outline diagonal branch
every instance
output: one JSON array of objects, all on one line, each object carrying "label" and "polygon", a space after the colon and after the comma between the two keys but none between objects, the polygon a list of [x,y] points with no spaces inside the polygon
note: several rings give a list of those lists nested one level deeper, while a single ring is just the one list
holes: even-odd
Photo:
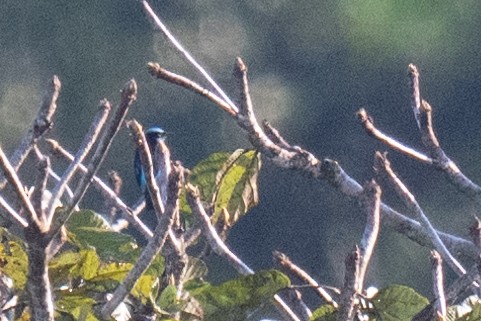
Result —
[{"label": "diagonal branch", "polygon": [[356,246],[354,250],[348,254],[345,260],[345,275],[344,286],[341,293],[340,300],[340,307],[336,319],[339,321],[350,321],[354,320],[355,315],[358,309],[358,302],[357,298],[359,285],[359,276],[360,254],[360,249]]},{"label": "diagonal branch", "polygon": [[433,160],[429,157],[411,148],[391,137],[390,137],[375,127],[374,122],[365,109],[360,109],[357,114],[366,132],[371,136],[377,139],[386,145],[390,148],[426,164],[430,165],[433,164]]},{"label": "diagonal branch", "polygon": [[[152,231],[135,215],[133,210],[128,207],[116,194],[113,190],[98,177],[94,175],[92,180],[95,187],[99,189],[104,195],[104,196],[109,198],[113,201],[115,205],[121,212],[124,218],[131,224],[143,235],[146,240],[150,239],[153,235]],[[58,142],[50,139],[45,140],[49,145],[52,154],[66,159],[70,162],[74,161],[74,157],[69,152],[62,148]],[[79,164],[79,168],[78,168],[81,173],[86,174],[88,170],[83,164]]]},{"label": "diagonal branch", "polygon": [[220,107],[232,116],[236,116],[237,111],[232,109],[230,105],[224,100],[214,93],[203,87],[199,84],[183,76],[174,73],[163,68],[158,63],[148,62],[148,71],[150,74],[158,79],[162,79],[182,87],[205,97]]},{"label": "diagonal branch", "polygon": [[[42,102],[31,127],[21,141],[20,145],[10,158],[10,161],[15,171],[20,167],[28,155],[32,148],[37,142],[52,126],[52,119],[57,107],[56,103],[61,89],[61,82],[57,76],[53,76],[49,83]],[[0,189],[5,188],[6,181],[4,177],[0,175]]]},{"label": "diagonal branch", "polygon": [[27,214],[26,219],[29,225],[32,223],[39,224],[39,219],[33,205],[25,191],[24,187],[11,163],[9,161],[2,148],[0,148],[0,167],[4,173],[7,182],[11,184],[19,200],[21,205],[25,210]]},{"label": "diagonal branch", "polygon": [[320,285],[306,272],[298,266],[292,262],[288,256],[283,253],[279,251],[274,251],[273,256],[276,262],[288,271],[295,275],[296,277],[300,279],[304,282],[313,287],[313,288],[320,297],[335,308],[338,308],[338,304],[324,288]]},{"label": "diagonal branch", "polygon": [[439,236],[429,220],[417,202],[414,196],[402,182],[391,168],[390,163],[387,159],[386,155],[381,154],[380,152],[376,152],[376,159],[375,170],[382,170],[387,176],[389,180],[394,187],[397,193],[405,203],[408,208],[415,214],[420,221],[426,233],[430,238],[435,249],[439,252],[441,256],[457,275],[461,275],[466,273],[466,271],[458,261],[453,256],[449,251]]},{"label": "diagonal branch", "polygon": [[55,209],[55,204],[59,201],[71,179],[74,175],[79,165],[87,155],[97,139],[107,119],[107,117],[111,109],[110,103],[106,100],[102,100],[100,104],[100,109],[86,134],[77,154],[66,170],[64,172],[60,181],[56,185],[52,192],[52,197],[48,205],[47,212],[47,216],[49,224],[52,221]]},{"label": "diagonal branch", "polygon": [[[150,239],[147,245],[142,252],[135,265],[129,272],[123,281],[121,285],[117,287],[112,297],[103,307],[101,312],[104,318],[108,319],[112,313],[130,292],[139,278],[145,271],[163,248],[174,220],[173,218],[175,214],[179,209],[179,198],[181,187],[181,174],[183,169],[180,167],[174,167],[169,179],[168,194],[168,199],[166,205],[165,213],[160,216],[160,220],[154,232],[154,236]],[[137,129],[141,129],[139,126]]]},{"label": "diagonal branch", "polygon": [[62,225],[66,222],[73,212],[76,205],[80,202],[91,183],[93,177],[98,170],[110,147],[113,139],[119,130],[130,107],[136,99],[137,91],[137,85],[134,79],[128,81],[121,92],[121,100],[115,114],[113,116],[104,132],[95,152],[88,166],[88,171],[81,179],[76,188],[73,199],[59,215],[55,220],[55,226],[50,228],[52,238],[59,230]]},{"label": "diagonal branch", "polygon": [[481,205],[481,187],[473,182],[466,176],[461,171],[455,163],[449,158],[441,147],[433,128],[432,112],[432,108],[426,101],[421,99],[419,84],[419,73],[415,65],[410,64],[408,69],[411,80],[412,92],[412,107],[415,112],[416,118],[421,135],[421,139],[428,152],[433,160],[433,165],[439,170],[443,172],[451,183],[458,189],[467,195],[477,203],[477,205]]},{"label": "diagonal branch", "polygon": [[381,193],[381,189],[376,181],[372,180],[365,185],[361,196],[360,196],[362,204],[366,214],[366,224],[362,239],[359,247],[360,251],[360,255],[358,292],[363,293],[365,277],[369,263],[371,257],[378,237],[380,226],[380,215]]},{"label": "diagonal branch", "polygon": [[[209,217],[205,211],[199,196],[200,194],[197,188],[191,185],[186,186],[187,196],[187,201],[196,216],[200,218],[203,234],[206,237],[207,241],[214,252],[219,256],[227,260],[230,265],[235,268],[240,275],[249,275],[255,272],[249,267],[232,252],[222,240],[218,234],[215,228],[212,224]],[[291,320],[296,321],[301,321],[285,302],[277,295],[275,295],[274,300],[279,310]]]},{"label": "diagonal branch", "polygon": [[143,0],[142,3],[144,10],[152,20],[154,23],[168,39],[181,54],[185,57],[188,62],[193,65],[209,83],[219,94],[222,98],[230,107],[235,114],[237,111],[237,107],[224,92],[221,88],[207,72],[191,55],[170,32],[155,13],[146,0]]}]

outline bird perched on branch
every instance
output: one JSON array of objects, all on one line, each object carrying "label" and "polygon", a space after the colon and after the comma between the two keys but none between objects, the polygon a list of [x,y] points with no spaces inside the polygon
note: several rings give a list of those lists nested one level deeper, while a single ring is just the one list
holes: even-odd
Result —
[{"label": "bird perched on branch", "polygon": [[[168,180],[170,172],[170,153],[165,144],[166,133],[161,127],[156,126],[150,128],[145,131],[145,135],[152,159],[154,175],[159,188],[162,202],[162,208],[164,208],[167,200],[167,196]],[[141,162],[139,150],[137,149],[135,153],[134,164],[136,179],[145,196],[146,210],[152,210],[154,209],[147,182],[146,172],[143,167]]]}]

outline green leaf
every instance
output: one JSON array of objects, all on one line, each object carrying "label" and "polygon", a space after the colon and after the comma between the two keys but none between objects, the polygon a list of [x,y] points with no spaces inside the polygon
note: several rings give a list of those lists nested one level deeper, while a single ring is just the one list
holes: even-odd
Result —
[{"label": "green leaf", "polygon": [[23,289],[25,286],[27,278],[28,264],[28,259],[27,254],[19,243],[12,241],[7,241],[0,244],[0,270],[13,280],[13,287],[16,289]]},{"label": "green leaf", "polygon": [[428,299],[418,293],[413,289],[406,286],[398,285],[393,285],[379,291],[373,298],[372,302],[378,315],[380,315],[380,318],[385,321],[393,321],[410,320],[427,305],[429,304]]},{"label": "green leaf", "polygon": [[[203,200],[209,202],[214,209],[214,214],[212,220],[214,224],[222,217],[226,225],[231,226],[252,207],[258,204],[258,191],[257,180],[261,165],[260,155],[257,151],[240,149],[231,154],[224,152],[220,152],[212,154],[192,169],[190,177],[190,182],[199,188]],[[191,213],[187,205],[185,200],[181,201],[183,212]]]},{"label": "green leaf", "polygon": [[94,315],[93,307],[97,302],[92,298],[80,295],[69,295],[63,292],[61,296],[56,300],[55,306],[57,311],[68,314],[76,320],[96,321],[100,320]]},{"label": "green leaf", "polygon": [[459,304],[448,307],[447,315],[446,319],[447,321],[456,320],[481,320],[481,301],[479,297],[475,295],[471,295],[465,299]]},{"label": "green leaf", "polygon": [[97,214],[89,210],[82,210],[73,214],[69,219],[66,224],[70,241],[81,249],[95,248],[99,256],[105,260],[130,261],[134,259],[135,250],[137,246],[132,236],[111,230],[109,225]]},{"label": "green leaf", "polygon": [[202,161],[192,169],[189,180],[192,184],[197,186],[201,193],[202,199],[206,200],[210,200],[215,190],[216,177],[218,172],[222,167],[225,162],[229,159],[230,154],[226,152],[220,152],[211,154],[208,158]]},{"label": "green leaf", "polygon": [[472,307],[472,311],[462,317],[463,318],[457,319],[460,321],[470,321],[481,320],[481,305],[479,302]]},{"label": "green leaf", "polygon": [[256,151],[239,149],[232,154],[223,165],[216,175],[215,190],[212,196],[212,201],[214,205],[214,212],[213,223],[216,223],[222,213],[223,209],[226,209],[229,215],[226,221],[230,227],[252,207],[256,206],[259,200],[258,193],[257,180],[261,165],[260,154]]},{"label": "green leaf", "polygon": [[335,321],[337,317],[337,309],[330,305],[325,304],[316,309],[312,314],[310,321]]},{"label": "green leaf", "polygon": [[95,278],[98,274],[101,264],[100,260],[94,249],[90,249],[86,250],[82,250],[79,252],[74,252],[68,251],[62,253],[49,262],[49,274],[53,284],[56,287],[64,286],[70,284],[73,279],[82,279],[86,281]]},{"label": "green leaf", "polygon": [[245,320],[251,311],[257,308],[271,299],[280,290],[290,285],[290,279],[280,272],[275,270],[260,271],[252,275],[242,277],[225,282],[217,286],[206,284],[200,287],[189,290],[190,294],[201,303],[204,313],[204,319],[212,321],[221,320],[228,321]]}]

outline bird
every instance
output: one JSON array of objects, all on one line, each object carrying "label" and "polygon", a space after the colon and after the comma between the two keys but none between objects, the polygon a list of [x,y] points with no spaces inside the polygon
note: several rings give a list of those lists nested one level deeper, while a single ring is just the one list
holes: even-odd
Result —
[{"label": "bird", "polygon": [[[159,126],[149,127],[145,132],[145,135],[152,158],[154,174],[157,183],[159,187],[163,204],[165,206],[167,195],[167,183],[170,172],[170,155],[167,148],[158,148],[164,146],[165,146],[166,132]],[[152,210],[154,209],[147,183],[146,173],[141,162],[139,149],[137,148],[135,152],[134,163],[135,174],[137,182],[144,194],[146,206],[146,210]]]}]

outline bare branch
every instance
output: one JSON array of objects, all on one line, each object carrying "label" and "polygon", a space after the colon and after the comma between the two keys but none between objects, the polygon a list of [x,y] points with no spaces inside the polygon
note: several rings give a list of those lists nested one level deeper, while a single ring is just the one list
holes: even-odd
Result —
[{"label": "bare branch", "polygon": [[438,252],[437,253],[434,249],[431,253],[432,268],[433,284],[433,289],[434,295],[436,299],[435,310],[435,316],[439,317],[443,320],[445,319],[447,311],[445,295],[444,288],[444,278],[442,264],[442,259]]},{"label": "bare branch", "polygon": [[481,250],[481,220],[476,216],[474,216],[475,221],[473,223],[470,227],[469,230],[469,235],[470,235],[472,239],[474,244]]},{"label": "bare branch", "polygon": [[344,286],[341,292],[340,302],[340,306],[339,310],[337,314],[337,320],[342,321],[352,321],[354,318],[358,309],[358,305],[356,301],[358,292],[356,291],[359,287],[359,275],[360,253],[360,249],[356,246],[354,250],[346,257],[345,264],[346,269],[345,274]]},{"label": "bare branch", "polygon": [[[135,215],[134,211],[129,208],[116,194],[113,190],[98,177],[93,175],[93,182],[94,186],[98,188],[104,195],[104,197],[108,197],[115,202],[116,207],[120,210],[124,218],[131,224],[143,235],[146,240],[150,239],[153,235],[152,231]],[[46,141],[49,145],[52,154],[53,154],[66,159],[71,162],[73,161],[74,157],[67,151],[61,147],[59,143],[53,140],[47,139]],[[83,164],[79,164],[79,171],[85,174],[87,173],[87,168]]]},{"label": "bare branch", "polygon": [[[206,237],[207,241],[214,252],[219,256],[227,260],[232,267],[241,275],[249,275],[255,272],[250,268],[231,251],[222,240],[211,223],[210,219],[203,206],[200,199],[200,193],[197,188],[191,185],[186,186],[188,204],[192,209],[195,215],[197,215],[200,219],[204,237]],[[277,295],[275,295],[274,299],[277,306],[290,320],[297,321],[301,321],[285,302]]]},{"label": "bare branch", "polygon": [[83,197],[100,165],[105,157],[114,137],[122,124],[129,108],[136,99],[137,91],[137,87],[136,82],[132,79],[126,84],[121,92],[121,101],[113,117],[110,121],[102,136],[95,152],[88,166],[88,171],[81,179],[75,191],[73,199],[54,221],[55,221],[56,225],[51,231],[52,236],[57,233],[59,229],[68,219],[73,212],[75,207]]},{"label": "bare branch", "polygon": [[431,158],[407,146],[388,136],[375,127],[374,122],[365,109],[360,109],[357,114],[362,123],[364,128],[369,135],[377,139],[389,147],[399,152],[426,164],[430,165],[434,162]]},{"label": "bare branch", "polygon": [[420,116],[421,112],[421,99],[419,81],[419,73],[416,66],[413,64],[409,64],[408,69],[408,70],[410,76],[412,92],[411,99],[411,105],[417,124],[418,128],[422,129],[421,128]]},{"label": "bare branch", "polygon": [[[11,164],[16,172],[28,155],[32,148],[37,142],[52,126],[52,119],[57,107],[56,103],[61,89],[61,82],[57,76],[53,76],[49,83],[42,102],[32,125],[22,140],[19,146],[10,159]],[[0,177],[0,189],[5,188],[6,181],[4,177]]]},{"label": "bare branch", "polygon": [[284,299],[300,319],[307,321],[311,320],[312,315],[312,311],[310,309],[306,304],[302,298],[302,294],[299,290],[292,288],[288,288],[282,291]]},{"label": "bare branch", "polygon": [[8,160],[2,148],[0,146],[0,166],[4,173],[5,178],[12,186],[19,200],[21,205],[25,210],[27,214],[26,219],[29,225],[34,222],[36,225],[39,221],[37,214],[28,196],[25,191],[24,187],[13,167]]},{"label": "bare branch", "polygon": [[[117,198],[120,195],[123,183],[122,179],[118,172],[112,170],[108,172],[109,184],[109,185],[116,196]],[[114,201],[108,197],[105,197],[104,203],[105,205],[105,209],[108,221],[112,224],[114,222],[117,216],[117,208]]]},{"label": "bare branch", "polygon": [[156,77],[156,78],[164,80],[187,89],[195,93],[205,97],[217,105],[232,116],[236,116],[237,111],[231,108],[231,106],[224,100],[215,94],[199,84],[183,76],[174,73],[162,68],[158,63],[148,62],[148,70],[151,75]]},{"label": "bare branch", "polygon": [[[136,282],[149,266],[162,249],[168,236],[168,233],[173,223],[173,217],[178,210],[181,181],[180,177],[182,170],[180,167],[174,167],[170,177],[168,199],[164,215],[160,215],[160,220],[154,232],[154,237],[150,239],[147,245],[142,252],[134,267],[129,272],[121,284],[116,289],[112,297],[103,307],[101,313],[104,318],[108,319],[116,308],[125,298],[134,286]],[[131,126],[140,126],[138,123]],[[140,127],[136,129],[141,129]]]},{"label": "bare branch", "polygon": [[[445,292],[445,299],[446,305],[452,305],[459,298],[461,294],[472,288],[474,282],[480,283],[481,279],[481,265],[478,259],[478,261],[469,271],[458,278],[449,286]],[[438,304],[438,300],[436,299],[427,306],[415,316],[412,320],[415,321],[430,321],[433,319],[433,315],[435,315],[435,308]]]},{"label": "bare branch", "polygon": [[49,175],[50,166],[50,162],[48,157],[43,157],[37,165],[38,171],[39,171],[37,176],[35,185],[32,193],[30,196],[31,201],[36,212],[39,216],[39,223],[46,226],[42,229],[47,231],[48,227],[48,223],[46,219],[45,212],[45,208],[43,204],[44,193],[46,192],[46,188]]},{"label": "bare branch", "polygon": [[13,219],[12,221],[17,224],[20,228],[24,228],[28,226],[28,224],[26,220],[10,206],[10,205],[0,194],[0,206],[2,206],[10,216],[4,217],[9,220],[12,218]]},{"label": "bare branch", "polygon": [[437,169],[442,171],[453,185],[472,199],[479,205],[481,205],[481,187],[473,182],[466,176],[461,171],[458,167],[445,153],[441,147],[434,131],[432,117],[432,108],[427,101],[421,99],[419,87],[419,73],[415,65],[410,64],[408,68],[411,79],[412,87],[412,105],[420,131],[422,141],[433,160],[433,164]]},{"label": "bare branch", "polygon": [[293,274],[304,282],[311,286],[322,299],[336,308],[338,307],[338,303],[332,298],[330,294],[325,291],[323,287],[316,282],[310,275],[298,266],[292,262],[288,256],[283,253],[279,251],[273,251],[273,257],[278,264],[280,265],[286,270]]},{"label": "bare branch", "polygon": [[207,72],[190,54],[170,32],[167,28],[162,22],[152,9],[146,0],[143,0],[142,3],[145,11],[155,24],[162,32],[174,46],[186,59],[189,63],[197,69],[200,73],[218,93],[226,103],[230,106],[234,113],[237,113],[237,108],[235,105],[219,86]]},{"label": "bare branch", "polygon": [[60,199],[66,187],[77,170],[79,165],[87,155],[95,143],[107,119],[107,117],[111,109],[110,103],[105,99],[100,102],[99,110],[82,142],[75,158],[64,172],[60,181],[56,185],[52,192],[52,197],[48,205],[47,212],[47,216],[49,224],[52,221],[55,209],[55,205]]},{"label": "bare branch", "polygon": [[391,168],[390,163],[387,159],[386,156],[376,151],[376,169],[381,170],[386,173],[389,180],[393,185],[398,194],[408,207],[409,209],[413,211],[425,229],[425,233],[429,235],[435,248],[441,255],[446,262],[453,270],[453,271],[459,275],[466,273],[466,271],[458,261],[451,254],[442,241],[427,217],[424,213],[413,195],[397,176]]},{"label": "bare branch", "polygon": [[365,277],[369,263],[371,257],[377,240],[380,226],[380,215],[381,193],[381,189],[377,183],[373,180],[364,186],[363,192],[360,197],[366,214],[366,225],[360,245],[359,284],[358,293],[363,293]]}]

